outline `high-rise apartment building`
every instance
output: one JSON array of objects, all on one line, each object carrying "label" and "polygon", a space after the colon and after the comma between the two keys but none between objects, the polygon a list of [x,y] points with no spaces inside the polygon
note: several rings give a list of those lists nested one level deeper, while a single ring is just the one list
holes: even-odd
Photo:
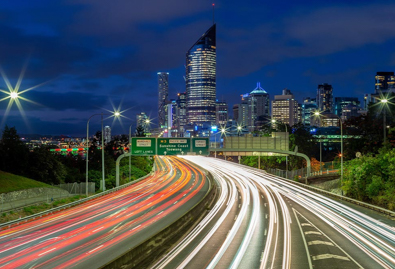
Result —
[{"label": "high-rise apartment building", "polygon": [[195,124],[201,126],[205,123],[215,124],[216,120],[216,37],[216,25],[214,24],[204,33],[188,51],[186,55],[186,91],[187,113],[187,118],[188,124]]},{"label": "high-rise apartment building", "polygon": [[184,128],[187,123],[186,108],[186,93],[179,93],[177,94],[178,98],[176,101],[176,115],[174,125],[177,128],[179,136],[183,136],[183,134],[185,130],[185,128]]},{"label": "high-rise apartment building", "polygon": [[144,129],[145,134],[150,132],[150,126],[149,122],[147,122],[149,119],[145,112],[141,112],[141,113],[136,115],[136,125],[138,126],[142,126]]},{"label": "high-rise apartment building", "polygon": [[106,144],[110,142],[111,140],[111,127],[109,126],[105,126],[104,129],[104,143]]},{"label": "high-rise apartment building", "polygon": [[233,117],[234,121],[238,124],[236,125],[244,127],[248,126],[248,104],[242,100],[242,103],[240,104],[235,104],[233,107]]},{"label": "high-rise apartment building", "polygon": [[159,72],[157,73],[158,77],[158,119],[159,127],[164,128],[166,127],[166,106],[168,102],[168,98],[169,80],[168,82],[169,73],[165,72]]},{"label": "high-rise apartment building", "polygon": [[335,97],[334,108],[334,114],[335,114],[340,117],[342,116],[342,111],[344,107],[350,104],[357,106],[361,105],[357,97]]},{"label": "high-rise apartment building", "polygon": [[277,120],[275,121],[280,121],[291,126],[295,125],[296,123],[300,122],[299,109],[298,102],[295,100],[293,95],[290,90],[284,88],[282,95],[275,95],[272,104],[272,119]]},{"label": "high-rise apartment building", "polygon": [[378,94],[382,93],[382,94],[390,92],[395,92],[395,77],[394,72],[377,72],[375,78],[375,93]]},{"label": "high-rise apartment building", "polygon": [[318,110],[324,112],[332,112],[333,110],[333,90],[332,86],[326,83],[320,85],[318,85],[317,92],[317,100],[316,98]]},{"label": "high-rise apartment building", "polygon": [[223,101],[217,101],[216,104],[216,124],[222,126],[223,126],[227,123],[228,119],[228,106],[227,102]]}]

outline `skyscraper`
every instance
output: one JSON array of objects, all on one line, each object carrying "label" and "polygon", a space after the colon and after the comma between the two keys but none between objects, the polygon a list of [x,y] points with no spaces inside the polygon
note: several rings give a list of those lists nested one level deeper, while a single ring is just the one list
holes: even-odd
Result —
[{"label": "skyscraper", "polygon": [[158,77],[158,119],[159,127],[161,127],[165,128],[166,126],[166,108],[168,96],[168,79],[169,73],[165,72],[159,72],[157,73]]},{"label": "skyscraper", "polygon": [[228,105],[226,101],[217,101],[216,104],[216,122],[217,126],[223,126],[227,123],[228,119]]},{"label": "skyscraper", "polygon": [[317,94],[317,100],[316,98],[318,110],[325,112],[333,112],[333,90],[332,86],[326,83],[320,85],[318,85]]},{"label": "skyscraper", "polygon": [[302,106],[302,113],[301,120],[304,125],[310,126],[311,124],[310,120],[314,113],[317,109],[316,99],[314,98],[306,97],[308,98],[305,98],[303,103]]},{"label": "skyscraper", "polygon": [[187,120],[189,124],[195,124],[201,126],[205,123],[209,123],[214,124],[216,120],[216,37],[216,24],[214,24],[204,33],[188,51],[186,55],[186,91],[187,113]]},{"label": "skyscraper", "polygon": [[175,127],[177,128],[179,137],[180,136],[183,136],[183,134],[185,130],[184,128],[187,123],[186,110],[186,93],[178,93],[178,98],[176,101],[176,110]]},{"label": "skyscraper", "polygon": [[284,88],[282,95],[274,95],[274,101],[272,101],[272,119],[285,123],[291,126],[295,125],[296,123],[300,122],[299,107],[298,102],[295,100],[293,95],[290,90]]}]

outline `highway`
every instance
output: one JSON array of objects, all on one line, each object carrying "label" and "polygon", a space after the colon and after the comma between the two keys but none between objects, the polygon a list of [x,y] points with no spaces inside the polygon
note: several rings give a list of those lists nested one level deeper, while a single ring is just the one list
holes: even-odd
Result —
[{"label": "highway", "polygon": [[166,255],[154,264],[152,268],[352,268],[395,268],[395,221],[374,212],[362,213],[367,211],[354,205],[352,207],[295,185],[281,178],[268,174],[261,170],[213,158],[193,156],[185,156],[183,158],[198,165],[211,172],[219,185],[220,197],[209,213],[197,226]]},{"label": "highway", "polygon": [[209,183],[204,174],[192,165],[181,159],[158,157],[155,162],[155,173],[149,177],[128,187],[77,206],[33,221],[0,231],[0,268],[98,268],[122,254],[131,248],[150,238],[159,231],[178,219],[204,197],[209,188]]}]

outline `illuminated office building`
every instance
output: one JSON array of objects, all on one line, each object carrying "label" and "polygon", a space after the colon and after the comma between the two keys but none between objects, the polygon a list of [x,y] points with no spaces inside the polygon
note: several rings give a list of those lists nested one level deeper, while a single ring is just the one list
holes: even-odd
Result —
[{"label": "illuminated office building", "polygon": [[333,110],[333,87],[327,83],[323,83],[325,84],[318,85],[317,94],[317,100],[316,98],[317,106],[319,111],[332,112]]},{"label": "illuminated office building", "polygon": [[167,111],[166,106],[168,103],[168,87],[169,87],[168,83],[168,79],[169,73],[165,72],[159,72],[157,73],[158,77],[158,119],[159,127],[167,128],[166,121],[167,116],[166,109]]},{"label": "illuminated office building", "polygon": [[188,124],[194,124],[201,126],[205,123],[215,124],[216,120],[216,25],[214,24],[206,31],[188,51],[186,55],[186,91],[187,113],[187,118]]},{"label": "illuminated office building", "polygon": [[272,104],[272,119],[292,126],[299,122],[300,122],[299,106],[297,100],[294,99],[294,96],[289,89],[284,89],[282,95],[275,95]]},{"label": "illuminated office building", "polygon": [[375,78],[375,93],[378,94],[382,93],[395,92],[395,77],[394,72],[377,72]]}]

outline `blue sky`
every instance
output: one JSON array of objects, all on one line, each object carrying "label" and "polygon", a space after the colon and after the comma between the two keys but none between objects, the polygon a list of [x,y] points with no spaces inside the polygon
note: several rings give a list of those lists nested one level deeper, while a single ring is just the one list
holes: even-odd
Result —
[{"label": "blue sky", "polygon": [[[3,129],[4,124],[16,127],[19,133],[84,135],[86,131],[86,121],[93,114],[121,106],[121,110],[127,110],[121,124],[108,119],[105,124],[112,125],[115,133],[127,133],[129,125],[134,122],[136,113],[145,112],[155,120],[157,116],[157,71],[169,71],[170,98],[176,98],[176,93],[185,91],[184,76],[185,54],[190,47],[212,24],[212,1],[152,0],[148,1],[112,0],[63,0],[59,1],[43,0],[0,1],[0,65],[14,86],[23,67],[27,63],[21,90],[46,82],[45,84],[22,95],[39,104],[21,102],[26,115],[25,121],[14,104],[6,118],[5,115],[8,100],[0,102]],[[298,100],[308,96],[314,97],[318,83],[333,84],[334,96],[354,96],[362,99],[363,93],[374,93],[374,76],[377,71],[395,71],[395,3],[391,1],[274,1],[215,1],[215,20],[217,24],[217,98],[227,100],[230,108],[240,100],[240,95],[254,89],[257,82],[273,97],[286,88],[290,89]],[[92,119],[92,130],[99,129],[99,116]],[[6,89],[5,81],[0,81],[0,89]],[[1,92],[0,98],[7,96]]]}]

